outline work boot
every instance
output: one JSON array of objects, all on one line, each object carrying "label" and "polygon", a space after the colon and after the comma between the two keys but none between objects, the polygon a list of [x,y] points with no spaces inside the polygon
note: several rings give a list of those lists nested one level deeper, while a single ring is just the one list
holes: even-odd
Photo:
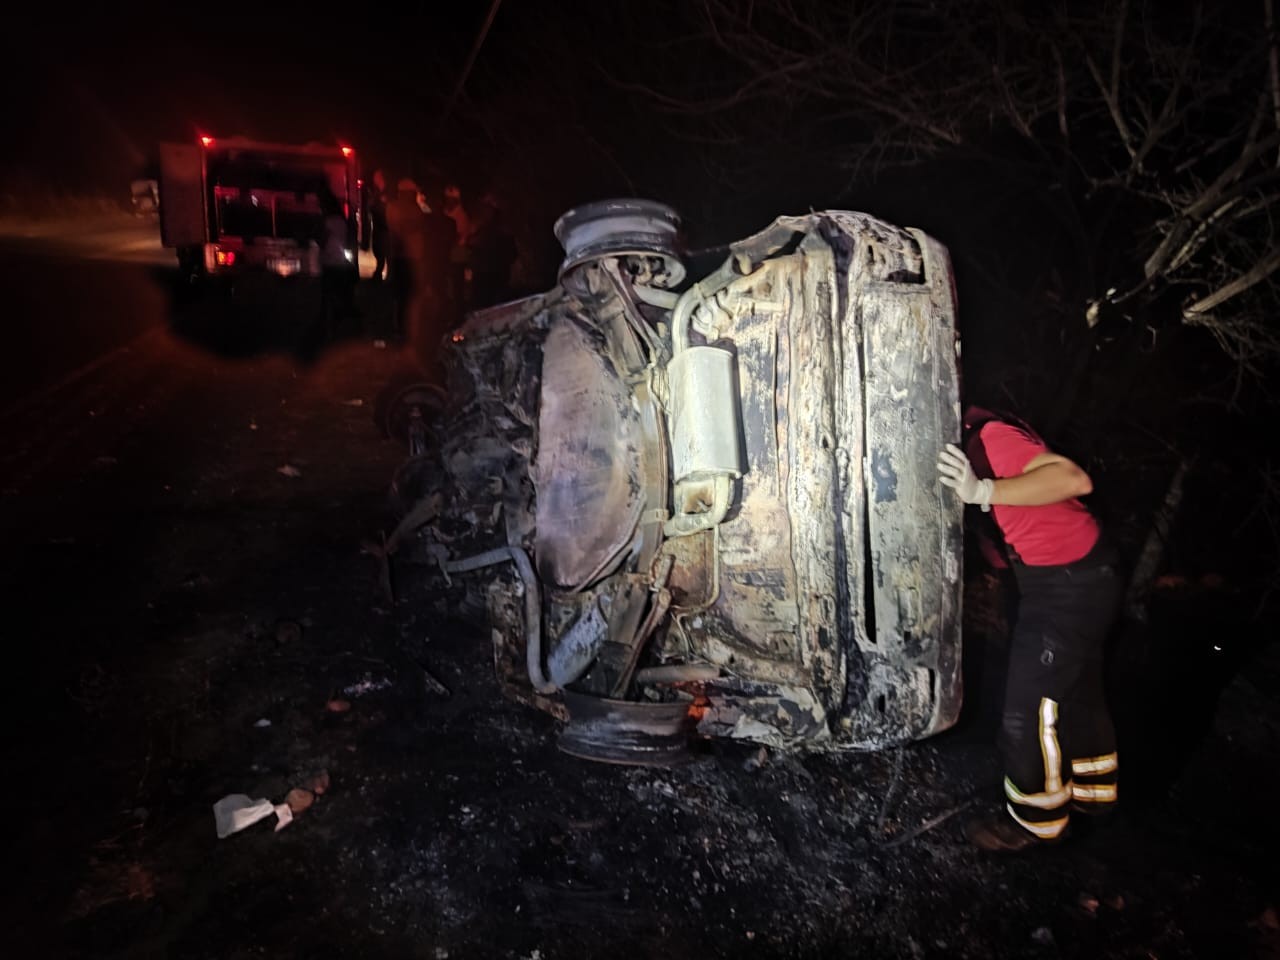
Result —
[{"label": "work boot", "polygon": [[967,839],[978,848],[989,852],[1010,853],[1019,852],[1038,845],[1056,842],[1056,840],[1042,840],[1019,825],[1003,811],[970,820],[966,825],[964,833]]}]

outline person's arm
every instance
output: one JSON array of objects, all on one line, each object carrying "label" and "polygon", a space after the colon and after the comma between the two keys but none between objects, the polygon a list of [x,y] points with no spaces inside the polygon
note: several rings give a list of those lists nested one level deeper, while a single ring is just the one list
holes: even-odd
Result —
[{"label": "person's arm", "polygon": [[1092,483],[1087,473],[1070,459],[1046,450],[1028,460],[1019,475],[990,479],[978,478],[967,456],[954,444],[949,444],[939,453],[938,466],[941,484],[954,488],[963,502],[978,505],[985,511],[992,505],[1035,506],[1051,504],[1086,495],[1092,491]]},{"label": "person's arm", "polygon": [[1092,481],[1088,474],[1069,458],[1052,452],[1046,452],[1036,456],[1025,466],[1021,475],[995,479],[989,501],[992,504],[1026,506],[1046,505],[1088,495],[1092,490]]}]

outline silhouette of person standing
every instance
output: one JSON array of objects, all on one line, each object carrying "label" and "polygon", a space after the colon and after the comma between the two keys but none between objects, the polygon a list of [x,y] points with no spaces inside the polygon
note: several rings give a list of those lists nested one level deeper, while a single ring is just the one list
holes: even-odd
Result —
[{"label": "silhouette of person standing", "polygon": [[480,202],[471,226],[468,261],[471,273],[469,307],[475,309],[502,302],[510,298],[511,272],[518,253],[514,238],[506,227],[499,202],[492,194],[487,194]]},{"label": "silhouette of person standing", "polygon": [[417,311],[423,288],[422,266],[425,250],[425,232],[424,215],[417,202],[418,185],[410,178],[403,178],[398,182],[396,198],[387,205],[386,214],[388,237],[387,280],[391,287],[394,304],[394,325],[396,337],[405,339],[410,331],[412,315]]},{"label": "silhouette of person standing", "polygon": [[373,254],[375,262],[371,279],[376,282],[385,280],[388,260],[387,186],[384,173],[379,169],[373,173],[371,186],[368,191],[365,206],[366,227],[369,244],[367,248]]},{"label": "silhouette of person standing", "polygon": [[430,368],[438,361],[440,341],[455,323],[459,307],[454,293],[453,276],[453,257],[457,244],[457,222],[444,211],[443,197],[436,191],[423,192],[428,211],[423,218],[423,254],[421,264],[423,295],[418,327],[418,338],[413,343],[420,359]]}]

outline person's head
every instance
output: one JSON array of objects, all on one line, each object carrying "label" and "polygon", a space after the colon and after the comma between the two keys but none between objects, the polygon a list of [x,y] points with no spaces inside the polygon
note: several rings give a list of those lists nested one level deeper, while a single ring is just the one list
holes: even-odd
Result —
[{"label": "person's head", "polygon": [[996,407],[986,407],[971,403],[964,408],[962,415],[962,444],[972,457],[974,448],[972,442],[986,423],[999,422],[1021,429],[1033,437],[1038,437],[1037,432],[1021,417],[1007,409]]},{"label": "person's head", "polygon": [[398,181],[397,188],[397,195],[402,198],[407,197],[412,198],[416,198],[419,192],[418,186],[412,178],[404,177]]},{"label": "person's head", "polygon": [[442,212],[442,208],[444,204],[444,193],[437,187],[427,186],[422,188],[419,195],[421,203],[425,205],[425,209],[435,212]]},{"label": "person's head", "polygon": [[488,191],[481,196],[476,205],[475,219],[481,223],[488,224],[498,220],[501,213],[501,204],[497,195],[492,191]]},{"label": "person's head", "polygon": [[380,192],[385,191],[386,187],[386,179],[382,169],[374,170],[372,177],[373,186]]},{"label": "person's head", "polygon": [[962,427],[967,432],[986,422],[1004,419],[1003,415],[998,412],[976,404],[969,404],[964,409],[962,415]]},{"label": "person's head", "polygon": [[461,205],[461,195],[459,187],[452,183],[445,186],[443,193],[443,209],[446,211],[453,211]]}]

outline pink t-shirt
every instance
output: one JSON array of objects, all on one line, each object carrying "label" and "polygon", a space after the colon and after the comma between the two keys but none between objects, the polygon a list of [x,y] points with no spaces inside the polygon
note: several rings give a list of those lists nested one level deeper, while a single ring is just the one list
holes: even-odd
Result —
[{"label": "pink t-shirt", "polygon": [[[993,516],[1005,539],[1022,563],[1032,566],[1045,566],[1071,563],[1084,557],[1093,547],[1099,537],[1099,528],[1095,519],[1078,499],[1073,498],[1059,503],[1037,506],[992,505]],[[1019,428],[1003,422],[995,421],[986,424],[980,429],[976,445],[982,448],[974,458],[975,471],[981,476],[987,475],[981,462],[984,455],[993,477],[1002,478],[1018,476],[1033,458],[1049,451],[1042,441]]]}]

